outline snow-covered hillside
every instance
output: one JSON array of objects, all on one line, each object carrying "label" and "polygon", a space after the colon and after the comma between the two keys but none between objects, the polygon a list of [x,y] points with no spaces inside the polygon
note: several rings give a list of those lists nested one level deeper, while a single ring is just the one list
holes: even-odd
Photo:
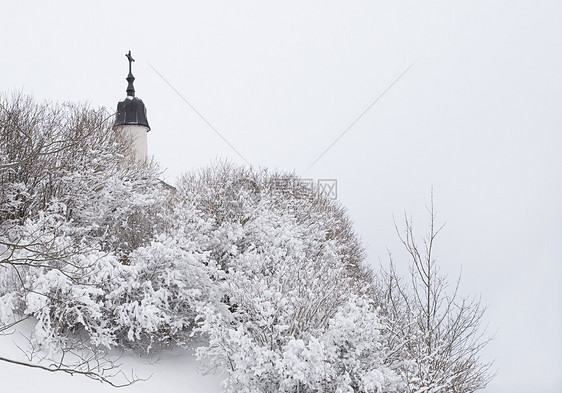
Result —
[{"label": "snow-covered hillside", "polygon": [[[157,393],[161,392],[172,393],[178,392],[201,393],[218,393],[222,391],[221,382],[223,378],[219,373],[203,375],[191,349],[175,349],[165,351],[153,356],[141,357],[131,352],[125,353],[121,359],[122,371],[129,373],[133,370],[139,378],[148,378],[148,380],[138,382],[130,386],[118,389],[83,376],[49,372],[4,362],[0,362],[0,371],[1,391],[5,392],[84,393],[128,392],[133,393]],[[0,336],[0,356],[21,361],[26,361],[25,357],[15,344],[21,346],[26,344],[24,336],[28,336],[31,324],[20,326],[19,330],[9,335]]]}]

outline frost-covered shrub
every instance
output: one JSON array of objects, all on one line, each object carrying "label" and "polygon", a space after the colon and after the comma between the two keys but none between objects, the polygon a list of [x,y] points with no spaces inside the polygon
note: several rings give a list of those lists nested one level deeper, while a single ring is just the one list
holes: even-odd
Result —
[{"label": "frost-covered shrub", "polygon": [[55,198],[68,207],[67,214],[71,216],[75,206],[82,204],[87,196],[92,196],[103,187],[105,181],[119,170],[119,165],[127,151],[127,145],[116,137],[107,121],[107,114],[101,109],[93,109],[86,105],[41,103],[21,94],[10,96],[3,94],[0,98],[0,183],[2,191],[0,193],[0,221],[7,219],[25,220],[40,211],[45,211]]},{"label": "frost-covered shrub", "polygon": [[209,344],[198,349],[198,355],[206,361],[209,367],[223,367],[228,371],[227,390],[231,392],[253,392],[378,391],[391,391],[397,387],[397,377],[385,364],[385,339],[380,333],[380,327],[374,307],[363,296],[369,289],[368,274],[363,270],[361,248],[342,209],[330,201],[285,189],[279,190],[272,186],[282,175],[236,168],[225,163],[204,171],[200,178],[193,174],[180,184],[178,198],[192,204],[213,222],[207,237],[211,258],[217,261],[222,273],[214,285],[223,303],[209,303],[200,311],[198,332],[209,338]]},{"label": "frost-covered shrub", "polygon": [[94,347],[99,345],[109,348],[116,345],[124,345],[147,351],[155,345],[182,344],[189,336],[195,320],[195,308],[209,298],[209,275],[203,263],[205,256],[188,250],[189,246],[180,246],[177,240],[168,238],[154,241],[148,246],[137,249],[131,256],[130,265],[124,265],[114,256],[95,251],[75,256],[69,261],[82,276],[79,280],[70,278],[73,271],[34,267],[29,269],[26,286],[29,290],[24,294],[25,313],[34,316],[38,321],[35,330],[37,343],[54,347],[63,343],[69,334],[82,334]]},{"label": "frost-covered shrub", "polygon": [[[24,309],[25,314],[34,316],[37,321],[34,331],[34,341],[41,346],[53,350],[65,347],[68,340],[73,340],[84,331],[88,335],[87,340],[94,345],[109,347],[115,342],[114,328],[107,318],[107,312],[104,302],[104,291],[102,287],[84,283],[77,283],[67,273],[57,269],[51,269],[43,267],[33,267],[29,269],[26,285],[26,290],[23,295]],[[79,269],[86,268],[82,263],[90,263],[89,259],[98,259],[97,265],[113,264],[118,265],[117,261],[98,254],[75,256],[71,262]]]},{"label": "frost-covered shrub", "polygon": [[120,339],[129,345],[135,343],[143,349],[149,350],[152,345],[172,344],[181,345],[187,340],[194,325],[197,307],[208,301],[210,288],[209,269],[205,264],[207,262],[205,254],[193,251],[189,244],[183,244],[176,239],[170,237],[153,241],[149,246],[136,249],[130,256],[131,265],[126,268],[132,273],[108,294],[108,300],[111,304],[112,315],[118,328]]},{"label": "frost-covered shrub", "polygon": [[273,340],[268,341],[256,334],[255,326],[249,323],[235,323],[226,319],[221,315],[207,308],[201,329],[207,333],[210,338],[208,347],[199,348],[198,355],[211,361],[210,367],[219,365],[228,369],[228,377],[225,381],[226,392],[397,392],[403,385],[399,376],[385,364],[386,354],[385,338],[381,334],[382,328],[373,305],[363,298],[352,296],[348,301],[339,307],[337,312],[322,329],[318,329],[313,333],[303,334],[299,337],[289,333],[285,326],[270,325],[268,329],[263,329],[262,333],[285,337],[282,345],[276,345]]},{"label": "frost-covered shrub", "polygon": [[172,236],[163,234],[146,246],[136,248],[128,257],[128,263],[124,264],[113,254],[97,250],[83,251],[66,259],[64,269],[53,269],[48,266],[33,266],[28,269],[26,287],[22,300],[24,304],[26,314],[33,315],[38,321],[35,331],[37,343],[53,347],[63,344],[69,334],[82,334],[94,347],[99,345],[109,348],[116,345],[123,345],[147,351],[158,345],[181,345],[188,339],[195,321],[196,308],[210,299],[210,273],[212,266],[207,259],[207,254],[200,251],[190,233],[196,233],[193,226],[185,225]]},{"label": "frost-covered shrub", "polygon": [[301,179],[293,173],[272,172],[265,169],[257,169],[239,166],[223,161],[219,161],[208,167],[184,175],[179,181],[176,198],[179,203],[188,203],[214,224],[214,241],[218,243],[211,249],[213,259],[217,260],[224,268],[230,259],[230,252],[233,246],[240,251],[251,245],[254,238],[245,228],[259,215],[266,211],[276,212],[289,217],[302,227],[309,228],[309,232],[322,234],[324,241],[332,242],[337,250],[340,261],[361,286],[371,280],[370,273],[363,264],[365,255],[363,247],[344,208],[336,201],[325,198],[304,187]]}]

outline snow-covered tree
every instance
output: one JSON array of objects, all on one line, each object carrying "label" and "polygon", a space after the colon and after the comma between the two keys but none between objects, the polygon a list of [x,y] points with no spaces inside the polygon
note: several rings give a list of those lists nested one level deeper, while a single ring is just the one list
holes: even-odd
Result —
[{"label": "snow-covered tree", "polygon": [[481,351],[491,341],[482,326],[484,313],[486,309],[477,298],[464,298],[459,295],[460,276],[453,288],[449,290],[447,279],[440,271],[439,266],[435,258],[435,240],[443,227],[436,224],[436,215],[432,201],[429,210],[430,217],[428,234],[421,240],[421,245],[414,232],[412,220],[406,217],[403,230],[397,229],[400,239],[410,258],[409,275],[405,280],[397,273],[395,263],[391,257],[389,269],[383,269],[378,275],[377,296],[378,302],[386,318],[389,332],[389,343],[393,351],[390,359],[397,365],[406,382],[406,392],[457,393],[470,393],[484,388],[493,377],[492,363],[482,360]]},{"label": "snow-covered tree", "polygon": [[178,188],[177,198],[194,207],[213,222],[207,233],[209,255],[216,263],[215,284],[216,298],[223,302],[210,302],[201,309],[199,331],[210,341],[197,351],[210,367],[224,367],[228,372],[226,386],[228,392],[349,392],[395,391],[400,385],[399,377],[386,365],[386,337],[381,333],[377,310],[369,299],[370,276],[363,266],[362,248],[343,209],[333,202],[300,188],[299,179],[295,176],[237,167],[227,163],[219,163],[203,171],[185,176]]}]

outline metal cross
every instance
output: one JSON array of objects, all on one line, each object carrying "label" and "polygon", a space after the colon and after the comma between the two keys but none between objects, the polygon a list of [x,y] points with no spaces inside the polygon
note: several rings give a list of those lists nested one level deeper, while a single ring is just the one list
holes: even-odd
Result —
[{"label": "metal cross", "polygon": [[132,58],[131,51],[129,51],[127,55],[126,53],[126,57],[128,58],[129,64],[129,74],[131,74],[131,66],[132,62],[136,61]]}]

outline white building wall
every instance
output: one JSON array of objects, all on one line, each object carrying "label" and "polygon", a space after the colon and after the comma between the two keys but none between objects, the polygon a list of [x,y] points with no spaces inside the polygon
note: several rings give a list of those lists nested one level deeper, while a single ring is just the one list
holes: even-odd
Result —
[{"label": "white building wall", "polygon": [[138,125],[120,125],[115,127],[116,132],[118,132],[126,138],[131,140],[132,146],[131,152],[132,156],[131,158],[141,162],[147,162],[148,158],[147,139],[147,133],[149,128],[144,126]]}]

